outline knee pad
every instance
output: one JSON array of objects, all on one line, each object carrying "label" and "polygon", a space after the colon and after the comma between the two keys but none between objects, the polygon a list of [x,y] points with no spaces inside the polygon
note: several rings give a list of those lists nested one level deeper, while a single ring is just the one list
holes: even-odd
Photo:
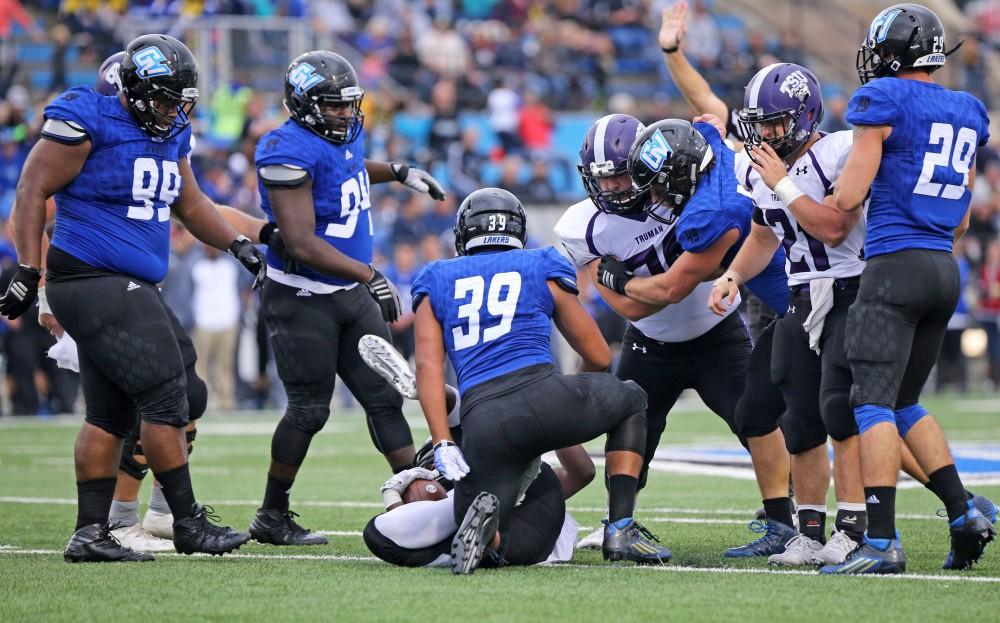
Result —
[{"label": "knee pad", "polygon": [[826,442],[827,432],[820,421],[812,420],[803,421],[801,419],[797,421],[793,418],[786,417],[782,426],[786,448],[790,454],[798,454],[812,449]]},{"label": "knee pad", "polygon": [[928,415],[927,410],[918,403],[902,408],[896,409],[894,413],[896,424],[901,438],[905,438],[911,428],[924,417]]},{"label": "knee pad", "polygon": [[301,432],[311,436],[317,434],[325,426],[330,414],[329,404],[317,400],[308,394],[300,392],[288,392],[288,402],[284,418],[296,427]]},{"label": "knee pad", "polygon": [[193,444],[197,436],[197,429],[193,429],[185,431],[185,436],[186,438],[188,455],[190,456],[193,452]]},{"label": "knee pad", "polygon": [[755,408],[751,401],[745,396],[738,401],[734,414],[734,419],[739,437],[743,439],[768,435],[778,428],[783,409],[779,410],[766,408]]},{"label": "knee pad", "polygon": [[138,439],[130,435],[126,439],[123,446],[119,469],[135,479],[141,481],[144,479],[149,469],[148,465],[144,462],[140,462],[134,457],[143,455],[141,444]]},{"label": "knee pad", "polygon": [[644,455],[647,439],[647,419],[645,407],[630,414],[614,429],[608,433],[604,452],[619,451],[629,451]]},{"label": "knee pad", "polygon": [[858,427],[859,433],[862,434],[874,426],[884,422],[896,425],[896,415],[890,408],[871,404],[865,404],[854,408],[854,414]]},{"label": "knee pad", "polygon": [[206,384],[196,373],[193,365],[186,369],[186,386],[189,414],[189,420],[196,420],[202,417],[207,407],[208,393]]},{"label": "knee pad", "polygon": [[820,405],[820,410],[827,432],[832,439],[839,442],[858,434],[858,424],[851,410],[849,396],[845,393],[836,393],[838,394],[822,397]]},{"label": "knee pad", "polygon": [[144,421],[156,424],[173,426],[178,428],[185,427],[189,423],[188,410],[188,402],[186,392],[186,380],[184,376],[180,375],[146,391],[140,393],[135,399],[140,418]]}]

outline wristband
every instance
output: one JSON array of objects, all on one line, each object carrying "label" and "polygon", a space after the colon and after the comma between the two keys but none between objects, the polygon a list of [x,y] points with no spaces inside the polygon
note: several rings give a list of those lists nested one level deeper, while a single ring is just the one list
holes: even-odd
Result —
[{"label": "wristband", "polygon": [[39,314],[46,314],[53,315],[50,307],[47,301],[47,296],[45,292],[45,287],[43,286],[38,289],[37,294],[39,305]]},{"label": "wristband", "polygon": [[773,190],[778,197],[786,206],[790,206],[794,201],[805,194],[787,175],[776,184]]},{"label": "wristband", "polygon": [[277,228],[277,224],[272,222],[266,222],[262,227],[259,232],[258,237],[259,241],[265,245],[269,244],[270,237]]},{"label": "wristband", "polygon": [[386,489],[382,494],[383,504],[387,510],[392,507],[398,504],[402,504],[403,502],[402,498],[398,491],[391,489]]},{"label": "wristband", "polygon": [[735,283],[737,287],[741,286],[744,282],[743,278],[738,272],[732,269],[727,269],[724,274],[717,279],[713,284],[713,287],[724,287],[728,285],[728,283]]},{"label": "wristband", "polygon": [[671,54],[675,53],[679,50],[680,44],[679,35],[679,31],[675,38],[675,42],[673,48],[665,48],[661,46],[661,51],[666,54]]}]

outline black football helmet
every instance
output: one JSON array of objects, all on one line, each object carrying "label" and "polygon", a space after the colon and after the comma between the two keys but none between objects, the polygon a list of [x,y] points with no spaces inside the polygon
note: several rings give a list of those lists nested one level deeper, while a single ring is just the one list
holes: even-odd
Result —
[{"label": "black football helmet", "polygon": [[961,43],[950,50],[946,50],[944,28],[941,21],[933,11],[919,4],[897,4],[883,10],[872,21],[867,34],[857,53],[856,66],[861,83],[865,84],[873,79],[892,76],[901,70],[915,68],[926,68],[930,73],[944,65],[948,56],[961,47]]},{"label": "black football helmet", "polygon": [[[291,115],[300,125],[311,130],[328,141],[339,144],[352,142],[363,128],[364,116],[360,106],[365,93],[359,85],[358,77],[353,67],[344,57],[329,51],[320,50],[305,53],[293,60],[285,74],[285,90],[284,105]],[[326,111],[327,107],[340,106],[350,104],[352,115],[342,116]]]},{"label": "black football helmet", "polygon": [[521,203],[511,192],[498,188],[483,188],[472,193],[460,204],[454,229],[456,253],[461,256],[487,249],[506,248],[523,249],[526,238],[526,213]]},{"label": "black football helmet", "polygon": [[650,125],[636,137],[628,155],[628,168],[634,184],[641,193],[648,193],[649,199],[646,209],[648,215],[658,221],[669,224],[679,217],[688,200],[694,195],[699,178],[713,165],[714,153],[702,135],[687,121],[679,119],[666,119]]},{"label": "black football helmet", "polygon": [[197,63],[191,51],[180,41],[170,36],[159,34],[149,34],[138,37],[129,43],[118,68],[120,88],[133,115],[143,130],[158,138],[165,139],[176,135],[190,124],[190,115],[199,98]]}]

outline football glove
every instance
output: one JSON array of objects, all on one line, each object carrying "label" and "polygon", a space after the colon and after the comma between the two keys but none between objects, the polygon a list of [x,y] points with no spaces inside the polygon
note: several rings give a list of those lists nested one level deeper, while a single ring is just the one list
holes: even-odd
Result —
[{"label": "football glove", "polygon": [[12,320],[21,316],[35,303],[42,274],[40,269],[24,264],[19,264],[6,292],[0,300],[0,313]]},{"label": "football glove", "polygon": [[453,482],[457,482],[469,473],[469,467],[460,448],[452,441],[445,440],[437,443],[434,447],[434,461],[437,471],[445,478]]},{"label": "football glove", "polygon": [[297,259],[291,254],[285,245],[279,229],[275,223],[268,222],[262,227],[258,236],[259,240],[270,248],[282,261],[284,267],[283,272],[290,274],[297,273],[301,266]]},{"label": "football glove", "polygon": [[395,474],[381,486],[380,491],[383,501],[387,510],[396,505],[402,503],[402,496],[406,489],[413,481],[418,479],[431,480],[437,479],[440,475],[436,470],[429,470],[419,467],[414,467]]},{"label": "football glove", "polygon": [[617,259],[612,256],[603,256],[598,268],[598,281],[601,285],[622,295],[626,294],[626,285],[634,276],[633,271],[622,261]]},{"label": "football glove", "polygon": [[266,260],[264,256],[253,244],[249,239],[240,234],[229,247],[228,251],[232,255],[252,274],[256,276],[252,285],[252,289],[256,289],[261,286],[266,275]]},{"label": "football glove", "polygon": [[390,169],[395,179],[399,182],[416,191],[429,194],[434,200],[443,201],[445,198],[445,193],[439,182],[427,172],[412,166],[398,163],[389,163]]},{"label": "football glove", "polygon": [[392,323],[399,319],[402,313],[402,305],[398,291],[392,282],[371,265],[372,275],[368,281],[364,283],[371,295],[379,306],[384,320],[388,323]]}]

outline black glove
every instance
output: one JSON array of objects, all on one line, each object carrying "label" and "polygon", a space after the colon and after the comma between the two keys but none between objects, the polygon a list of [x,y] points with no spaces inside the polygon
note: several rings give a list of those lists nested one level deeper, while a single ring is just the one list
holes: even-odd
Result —
[{"label": "black glove", "polygon": [[602,256],[598,269],[598,283],[607,288],[612,290],[621,295],[625,295],[626,284],[634,277],[633,271],[629,269],[625,263],[612,256]]},{"label": "black glove", "polygon": [[284,272],[288,274],[294,274],[298,272],[301,266],[297,259],[291,254],[285,245],[276,224],[269,222],[262,227],[258,236],[261,242],[269,247],[282,260],[284,268]]},{"label": "black glove", "polygon": [[402,306],[399,294],[393,283],[372,266],[373,273],[371,278],[364,284],[381,309],[382,315],[385,322],[390,323],[394,322],[399,319],[402,313]]},{"label": "black glove", "polygon": [[419,192],[426,193],[436,200],[441,201],[445,200],[445,193],[439,182],[427,172],[420,169],[403,164],[397,163],[389,163],[390,169],[395,179],[399,182]]},{"label": "black glove", "polygon": [[264,256],[254,245],[249,239],[242,235],[239,235],[230,246],[228,250],[251,274],[256,275],[251,289],[256,289],[261,286],[266,275],[266,260]]},{"label": "black glove", "polygon": [[41,270],[24,264],[20,264],[10,283],[6,292],[0,300],[0,313],[12,320],[22,316],[37,300],[38,286],[42,275]]}]

